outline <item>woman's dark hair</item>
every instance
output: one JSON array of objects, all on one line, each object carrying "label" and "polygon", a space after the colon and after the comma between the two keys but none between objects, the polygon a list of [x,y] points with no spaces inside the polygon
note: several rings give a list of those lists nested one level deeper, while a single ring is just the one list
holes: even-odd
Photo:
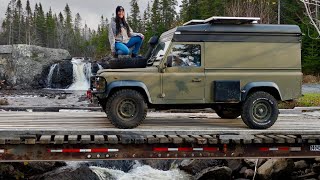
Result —
[{"label": "woman's dark hair", "polygon": [[122,23],[124,27],[127,31],[128,38],[130,35],[130,31],[129,26],[126,21],[125,19],[125,15],[122,19],[118,16],[118,11],[123,10],[124,12],[124,8],[122,6],[118,6],[116,9],[116,16],[115,20],[116,24],[116,35],[117,35],[121,32],[121,28],[120,24]]}]

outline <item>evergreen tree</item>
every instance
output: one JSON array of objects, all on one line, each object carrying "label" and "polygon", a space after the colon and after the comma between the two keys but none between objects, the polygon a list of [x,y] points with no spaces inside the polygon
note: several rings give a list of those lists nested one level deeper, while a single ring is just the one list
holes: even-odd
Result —
[{"label": "evergreen tree", "polygon": [[134,32],[140,32],[141,30],[141,20],[140,11],[137,0],[131,0],[130,5],[131,5],[131,9],[129,23]]},{"label": "evergreen tree", "polygon": [[30,45],[31,41],[31,34],[32,18],[32,12],[29,0],[27,0],[26,7],[26,13],[25,28],[25,43]]}]

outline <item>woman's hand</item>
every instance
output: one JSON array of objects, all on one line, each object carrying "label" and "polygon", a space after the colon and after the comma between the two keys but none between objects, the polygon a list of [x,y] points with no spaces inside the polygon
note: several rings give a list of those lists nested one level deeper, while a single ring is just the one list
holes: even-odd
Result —
[{"label": "woman's hand", "polygon": [[144,35],[142,33],[138,33],[138,36],[142,38],[142,41],[144,39]]}]

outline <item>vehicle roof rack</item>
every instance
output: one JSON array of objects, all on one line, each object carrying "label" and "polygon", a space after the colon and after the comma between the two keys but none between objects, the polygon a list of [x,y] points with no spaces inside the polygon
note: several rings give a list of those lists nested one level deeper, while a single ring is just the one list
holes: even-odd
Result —
[{"label": "vehicle roof rack", "polygon": [[261,19],[257,17],[228,17],[214,16],[204,20],[192,20],[187,22],[183,24],[183,26],[199,24],[208,24],[206,23],[215,24],[256,24]]}]

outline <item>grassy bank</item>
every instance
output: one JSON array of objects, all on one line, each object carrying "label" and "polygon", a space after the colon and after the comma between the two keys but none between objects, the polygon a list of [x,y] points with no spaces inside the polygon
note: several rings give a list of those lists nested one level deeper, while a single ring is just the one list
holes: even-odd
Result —
[{"label": "grassy bank", "polygon": [[320,106],[320,93],[310,93],[308,94],[303,94],[305,95],[299,98],[299,99],[288,102],[282,102],[279,104],[279,108],[284,109],[290,109],[296,107],[305,107]]}]

